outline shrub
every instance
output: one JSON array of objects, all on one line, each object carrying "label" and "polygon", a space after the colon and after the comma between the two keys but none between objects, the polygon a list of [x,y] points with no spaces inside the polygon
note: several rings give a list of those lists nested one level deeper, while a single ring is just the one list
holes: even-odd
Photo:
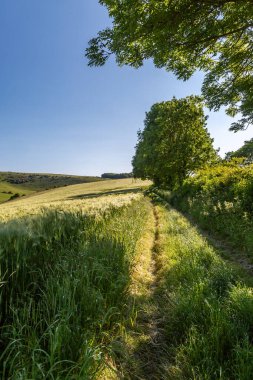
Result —
[{"label": "shrub", "polygon": [[226,163],[222,163],[200,170],[194,175],[185,180],[181,188],[176,192],[172,194],[171,199],[172,204],[189,213],[199,222],[201,226],[217,233],[224,237],[227,237],[232,244],[242,247],[246,252],[251,252],[253,248],[253,224],[252,220],[253,212],[253,165],[242,165],[236,160]]}]

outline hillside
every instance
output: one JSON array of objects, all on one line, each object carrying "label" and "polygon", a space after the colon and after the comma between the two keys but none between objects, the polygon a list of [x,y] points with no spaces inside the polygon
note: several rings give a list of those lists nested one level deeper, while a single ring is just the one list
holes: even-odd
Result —
[{"label": "hillside", "polygon": [[142,188],[151,184],[150,181],[135,180],[131,178],[126,179],[114,180],[108,180],[97,182],[78,184],[49,190],[42,192],[29,194],[29,196],[18,198],[12,201],[0,205],[0,222],[3,220],[15,218],[24,215],[32,215],[40,213],[42,209],[50,208],[51,209],[78,210],[96,209],[97,206],[104,208],[116,203],[119,205],[132,200]]},{"label": "hillside", "polygon": [[91,176],[82,176],[68,175],[58,174],[36,173],[27,173],[5,172],[0,172],[0,203],[4,202],[8,200],[12,197],[16,197],[30,194],[37,191],[41,191],[50,189],[58,187],[67,186],[75,184],[87,183],[94,182],[103,180],[99,177]]}]

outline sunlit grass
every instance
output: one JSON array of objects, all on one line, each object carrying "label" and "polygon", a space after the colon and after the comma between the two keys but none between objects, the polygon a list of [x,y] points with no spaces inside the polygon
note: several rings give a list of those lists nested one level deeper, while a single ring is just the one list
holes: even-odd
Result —
[{"label": "sunlit grass", "polygon": [[89,215],[79,211],[46,210],[44,214],[3,223],[0,227],[1,265],[1,326],[0,334],[2,353],[0,359],[0,377],[11,379],[91,379],[111,371],[114,366],[115,356],[114,343],[122,335],[128,320],[133,318],[134,309],[128,306],[128,289],[130,285],[137,242],[141,236],[148,216],[149,202],[138,194],[138,200],[121,206],[117,205],[98,210],[96,214]]},{"label": "sunlit grass", "polygon": [[128,204],[134,199],[139,199],[140,195],[137,189],[150,185],[150,181],[144,181],[129,179],[124,179],[120,180],[113,180],[76,185],[56,189],[47,191],[0,205],[0,222],[2,222],[28,215],[37,215],[41,213],[47,208],[70,211],[80,210],[93,213],[98,209],[105,209],[113,205],[119,207],[120,207],[124,204]]},{"label": "sunlit grass", "polygon": [[165,330],[169,347],[170,357],[166,372],[169,379],[179,380],[183,379],[206,380],[220,379],[224,380],[237,379],[251,380],[252,376],[253,366],[252,328],[253,324],[253,302],[252,289],[245,285],[237,272],[225,262],[188,221],[177,211],[160,207],[161,233],[162,244],[159,257],[160,267],[159,271],[160,283],[161,306],[165,317]]},{"label": "sunlit grass", "polygon": [[[252,339],[253,313],[253,300],[252,289],[247,286],[239,273],[223,260],[190,223],[178,212],[160,203],[154,207],[138,188],[147,183],[118,180],[100,183],[74,186],[42,193],[1,206],[2,222],[0,226],[0,316],[1,320],[0,339],[1,344],[0,365],[0,378],[13,380],[22,379],[82,380],[87,379],[109,380],[123,378],[148,378],[150,367],[163,379],[226,380],[234,379],[251,380],[253,357]],[[163,347],[156,347],[156,351],[152,351],[152,330],[149,325],[156,322],[157,317],[162,323]],[[160,362],[155,355],[161,355]]]}]

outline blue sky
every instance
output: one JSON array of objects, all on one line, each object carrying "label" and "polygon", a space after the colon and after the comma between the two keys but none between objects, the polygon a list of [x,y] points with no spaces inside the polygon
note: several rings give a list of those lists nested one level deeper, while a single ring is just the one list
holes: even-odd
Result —
[{"label": "blue sky", "polygon": [[[137,70],[128,67],[118,68],[112,59],[107,65],[101,68],[89,68],[84,57],[84,51],[89,39],[96,35],[97,31],[110,24],[106,11],[96,0],[1,0],[0,27],[1,68],[0,77],[0,170],[5,171],[43,172],[91,175],[99,175],[104,172],[126,172],[131,170],[131,160],[136,142],[136,133],[143,125],[145,114],[155,102],[168,100],[173,96],[180,97],[200,93],[202,74],[198,73],[188,82],[179,81],[171,74],[159,69],[155,69],[152,62],[147,62],[142,68]],[[208,128],[215,141],[215,147],[221,147],[221,154],[240,147],[244,141],[252,137],[251,130],[235,134],[227,130],[232,120],[222,112],[211,113],[208,122]]]}]

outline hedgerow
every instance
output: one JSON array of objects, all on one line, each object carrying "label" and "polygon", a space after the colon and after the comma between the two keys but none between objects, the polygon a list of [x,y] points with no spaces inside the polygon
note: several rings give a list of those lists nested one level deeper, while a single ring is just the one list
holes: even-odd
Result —
[{"label": "hedgerow", "polygon": [[183,211],[188,212],[199,222],[201,226],[228,238],[231,243],[242,248],[247,252],[251,252],[253,247],[253,223],[252,219],[253,213],[253,165],[242,165],[240,160],[233,160],[233,161],[222,163],[202,169],[192,176],[186,179],[180,189],[171,195],[171,203]]}]

